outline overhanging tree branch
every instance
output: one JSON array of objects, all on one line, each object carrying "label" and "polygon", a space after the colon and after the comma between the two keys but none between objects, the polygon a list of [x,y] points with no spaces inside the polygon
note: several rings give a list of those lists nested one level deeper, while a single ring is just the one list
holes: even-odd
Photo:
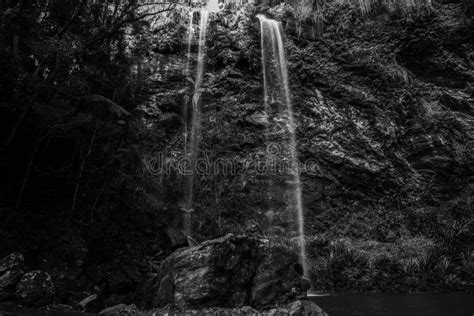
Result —
[{"label": "overhanging tree branch", "polygon": [[73,15],[70,20],[62,30],[58,33],[58,37],[61,38],[64,33],[72,26],[75,21],[80,15],[85,7],[86,3],[87,5],[87,0],[82,0],[78,3],[80,4],[75,8]]},{"label": "overhanging tree branch", "polygon": [[[154,2],[152,3],[141,4],[131,5],[129,4],[123,11],[110,30],[102,33],[102,35],[86,44],[86,47],[90,47],[96,45],[100,43],[124,27],[128,24],[134,23],[149,17],[158,15],[168,11],[174,10],[179,3],[167,2]],[[148,10],[141,14],[137,16],[134,15],[140,8],[148,6],[165,6],[167,7],[157,11],[147,12]],[[129,16],[126,18],[124,17]]]}]

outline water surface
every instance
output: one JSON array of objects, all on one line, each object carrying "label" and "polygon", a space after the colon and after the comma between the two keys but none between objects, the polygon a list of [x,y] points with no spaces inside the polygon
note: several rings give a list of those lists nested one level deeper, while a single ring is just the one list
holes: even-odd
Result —
[{"label": "water surface", "polygon": [[474,294],[412,294],[408,295],[340,295],[317,297],[310,298],[315,302],[331,316],[474,316]]}]

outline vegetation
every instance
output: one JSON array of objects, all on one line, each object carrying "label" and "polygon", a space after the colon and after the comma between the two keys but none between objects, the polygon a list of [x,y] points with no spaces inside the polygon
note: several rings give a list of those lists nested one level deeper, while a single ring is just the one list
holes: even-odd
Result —
[{"label": "vegetation", "polygon": [[[143,1],[1,1],[0,50],[1,61],[0,94],[2,137],[1,141],[2,173],[8,175],[2,178],[0,249],[2,253],[12,250],[39,254],[56,242],[58,236],[70,231],[99,253],[122,247],[121,239],[134,238],[120,233],[124,231],[132,234],[146,222],[156,229],[159,221],[148,221],[145,216],[134,216],[133,183],[138,180],[139,160],[131,143],[130,131],[134,128],[131,118],[135,107],[149,98],[148,92],[150,88],[143,65],[155,45],[167,45],[164,39],[153,37],[154,25],[161,22],[166,16],[178,10],[175,4],[149,5]],[[109,235],[110,241],[101,244],[95,241]]]},{"label": "vegetation", "polygon": [[[290,224],[278,226],[273,211],[285,197],[283,190],[269,193],[268,184],[280,185],[273,175],[261,175],[253,167],[268,154],[265,133],[265,108],[262,100],[260,32],[256,14],[263,13],[282,21],[285,32],[292,97],[298,123],[298,148],[301,161],[313,161],[314,170],[302,172],[308,254],[313,285],[319,290],[361,292],[395,292],[474,289],[474,220],[472,212],[472,117],[474,45],[472,1],[305,1],[265,4],[213,15],[209,26],[207,67],[203,90],[203,125],[200,157],[213,161],[224,158],[246,167],[235,173],[211,172],[196,178],[194,237],[198,242],[232,233],[273,237],[285,235],[287,243],[295,247]],[[176,169],[168,173],[153,173],[153,159],[164,153],[167,164],[179,163],[183,153],[183,100],[192,95],[185,72],[188,9],[172,3],[159,5],[143,1],[26,0],[22,1],[0,1],[0,169],[4,174],[0,196],[0,254],[21,251],[34,267],[42,265],[51,249],[87,247],[83,274],[76,281],[84,292],[100,287],[103,296],[133,299],[134,291],[171,251],[184,245],[181,227],[182,176]]]}]

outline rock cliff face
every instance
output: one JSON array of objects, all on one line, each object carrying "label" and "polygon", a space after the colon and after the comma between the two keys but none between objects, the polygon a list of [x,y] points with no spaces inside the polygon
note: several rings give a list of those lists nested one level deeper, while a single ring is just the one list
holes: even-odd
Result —
[{"label": "rock cliff face", "polygon": [[[436,244],[432,258],[449,257],[450,266],[440,275],[460,264],[459,253],[470,259],[471,248],[465,246],[467,240],[474,241],[472,218],[470,211],[472,198],[474,73],[472,68],[474,45],[473,34],[459,4],[437,4],[433,11],[419,12],[404,16],[377,11],[367,18],[344,5],[328,4],[324,9],[326,28],[318,39],[307,39],[298,36],[291,9],[279,5],[263,12],[283,22],[293,103],[297,124],[298,151],[301,164],[306,231],[310,245],[314,275],[325,276],[332,273],[327,259],[323,261],[327,269],[321,272],[320,254],[329,255],[332,241],[341,238],[371,248],[365,253],[376,254],[369,244],[389,250],[389,258],[400,244],[420,242],[419,246]],[[197,238],[205,239],[243,230],[260,233],[280,224],[273,211],[286,199],[276,174],[259,172],[257,166],[276,150],[283,150],[268,140],[260,61],[260,31],[254,14],[260,9],[216,15],[212,20],[208,42],[208,67],[203,92],[203,104],[201,156],[206,162],[230,161],[237,171],[212,170],[199,176],[195,218]],[[180,71],[184,58],[177,49],[173,54],[175,63],[170,63],[168,76],[161,79],[162,86],[155,103],[143,105],[150,140],[161,137],[163,143],[154,148],[155,152],[180,152],[184,147],[181,127],[171,129],[159,121],[172,113],[181,115],[182,99],[191,94]],[[419,289],[434,281],[440,287],[464,287],[466,275],[457,275],[453,284],[440,284],[434,279],[404,283],[410,276],[401,273],[388,283],[374,280],[378,288],[393,289],[393,283],[401,282],[400,291]],[[357,290],[361,285],[340,285],[335,274],[322,288]],[[166,174],[164,187],[179,183],[179,174]],[[404,271],[403,263],[394,256],[396,271]],[[281,224],[278,233],[287,234],[288,228]],[[143,145],[139,150],[146,155],[151,150]],[[424,250],[406,255],[417,258]]]},{"label": "rock cliff face", "polygon": [[[298,145],[301,163],[310,162],[303,171],[305,202],[309,216],[319,213],[333,204],[353,205],[355,200],[366,206],[376,200],[386,208],[392,208],[397,203],[416,205],[439,204],[467,194],[472,163],[473,107],[472,33],[461,19],[461,8],[457,6],[440,6],[438,11],[409,19],[392,17],[385,13],[362,20],[344,7],[333,8],[334,12],[327,12],[327,19],[331,20],[321,38],[311,41],[295,37],[288,11],[283,5],[266,12],[283,20],[287,35],[286,49],[288,53],[292,99],[298,125]],[[209,39],[209,64],[203,102],[203,151],[208,159],[226,158],[252,166],[259,155],[268,155],[267,148],[265,115],[260,64],[259,29],[252,12],[218,16],[211,25]],[[244,167],[239,174],[218,174],[223,187],[217,198],[225,210],[232,209],[231,200],[243,195],[251,197],[244,202],[252,210],[259,202],[257,193],[265,191],[266,182],[259,182],[253,169]],[[146,115],[149,128],[177,137],[183,130],[173,129],[156,118],[164,119],[181,111],[181,97],[190,92],[169,84],[165,92],[160,92],[156,103],[142,107],[147,114],[157,113],[155,118]],[[200,179],[204,187],[195,199],[204,208],[209,208],[211,176],[207,174]],[[174,76],[163,77],[163,84],[179,77],[180,63],[169,66]],[[178,137],[172,148],[179,151],[183,145]],[[158,107],[158,111],[152,111],[151,107]]]},{"label": "rock cliff face", "polygon": [[278,245],[252,237],[228,235],[220,239],[208,241],[199,246],[178,250],[163,262],[159,268],[158,275],[143,286],[142,294],[138,295],[146,298],[146,306],[151,307],[162,307],[166,305],[171,305],[181,310],[214,306],[223,307],[231,307],[252,306],[259,309],[282,305],[306,297],[306,292],[309,288],[309,283],[302,278],[302,270],[295,252],[282,245]]}]

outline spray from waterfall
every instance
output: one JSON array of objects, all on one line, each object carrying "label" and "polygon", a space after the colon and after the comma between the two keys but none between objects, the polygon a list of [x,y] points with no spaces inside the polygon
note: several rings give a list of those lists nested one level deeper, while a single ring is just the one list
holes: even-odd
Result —
[{"label": "spray from waterfall", "polygon": [[[194,211],[193,205],[194,199],[194,186],[196,166],[198,157],[199,146],[201,134],[201,107],[202,85],[203,81],[206,55],[206,45],[207,29],[209,14],[208,10],[202,9],[200,12],[200,23],[198,56],[196,74],[194,82],[194,89],[191,101],[191,119],[189,129],[189,139],[186,145],[186,152],[189,163],[189,174],[185,176],[184,193],[184,199],[182,207],[182,211],[184,212],[183,221],[184,234],[188,237],[188,243],[192,236],[192,215]],[[190,54],[191,47],[190,43],[188,49]],[[192,28],[192,20],[190,24]],[[190,35],[191,39],[192,41],[192,35]]]},{"label": "spray from waterfall", "polygon": [[286,182],[289,195],[288,207],[293,213],[293,217],[296,215],[298,238],[300,249],[300,260],[303,267],[304,276],[308,278],[308,270],[306,260],[306,254],[304,234],[304,222],[301,185],[298,164],[298,156],[296,146],[296,129],[289,88],[287,63],[285,53],[283,35],[283,30],[280,22],[268,18],[262,15],[259,15],[261,30],[262,62],[264,82],[264,99],[268,117],[273,118],[272,126],[277,130],[276,134],[281,135],[282,130],[286,136],[278,140],[281,145],[285,147],[281,149],[282,161],[290,160],[290,171]]}]

